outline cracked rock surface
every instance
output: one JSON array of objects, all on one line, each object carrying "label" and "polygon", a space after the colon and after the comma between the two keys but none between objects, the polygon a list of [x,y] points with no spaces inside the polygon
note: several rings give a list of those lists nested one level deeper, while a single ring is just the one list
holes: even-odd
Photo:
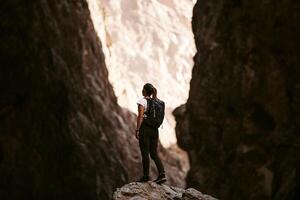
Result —
[{"label": "cracked rock surface", "polygon": [[208,195],[202,193],[198,191],[193,188],[183,189],[171,186],[164,185],[164,184],[160,185],[150,181],[151,182],[143,183],[134,182],[123,186],[123,187],[119,188],[115,191],[113,196],[113,200],[169,200],[217,200],[217,199]]}]

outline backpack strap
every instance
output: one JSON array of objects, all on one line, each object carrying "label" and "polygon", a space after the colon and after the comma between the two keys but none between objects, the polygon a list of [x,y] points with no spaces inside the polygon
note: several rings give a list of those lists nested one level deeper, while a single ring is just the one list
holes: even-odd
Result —
[{"label": "backpack strap", "polygon": [[146,115],[150,113],[150,109],[151,103],[150,104],[151,99],[150,98],[146,98],[147,102],[147,111],[145,113]]},{"label": "backpack strap", "polygon": [[147,102],[147,109],[145,113],[144,113],[147,117],[147,115],[149,112],[149,99],[147,98],[145,98]]}]

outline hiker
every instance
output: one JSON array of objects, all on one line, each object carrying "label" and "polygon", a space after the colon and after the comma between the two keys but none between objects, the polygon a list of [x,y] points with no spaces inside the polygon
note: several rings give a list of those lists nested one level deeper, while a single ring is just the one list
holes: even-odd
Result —
[{"label": "hiker", "polygon": [[[157,91],[155,87],[150,83],[146,83],[143,87],[142,93],[144,97],[137,102],[138,106],[138,112],[136,132],[136,137],[139,141],[139,144],[142,157],[143,169],[143,175],[139,181],[140,182],[145,182],[149,181],[149,164],[150,166],[149,153],[155,164],[159,174],[155,182],[159,184],[166,182],[166,178],[164,168],[162,163],[158,155],[157,151],[159,134],[158,129],[163,120],[164,114],[164,102],[157,98]],[[153,121],[157,119],[159,121]]]}]

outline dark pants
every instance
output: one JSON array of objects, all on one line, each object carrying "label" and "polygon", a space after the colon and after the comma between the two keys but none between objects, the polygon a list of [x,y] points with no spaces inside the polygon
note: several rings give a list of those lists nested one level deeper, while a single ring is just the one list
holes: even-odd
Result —
[{"label": "dark pants", "polygon": [[159,174],[164,173],[164,168],[160,159],[157,152],[158,140],[158,130],[159,129],[150,127],[142,123],[140,130],[139,137],[139,143],[142,157],[143,169],[144,176],[149,176],[149,164],[150,166],[149,154],[150,152],[150,156],[155,163],[158,170]]}]

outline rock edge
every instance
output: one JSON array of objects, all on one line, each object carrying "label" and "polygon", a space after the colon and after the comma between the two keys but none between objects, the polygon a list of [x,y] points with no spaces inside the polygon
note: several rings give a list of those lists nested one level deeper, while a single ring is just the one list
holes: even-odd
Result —
[{"label": "rock edge", "polygon": [[113,195],[113,200],[144,200],[148,199],[155,200],[165,199],[184,200],[217,200],[217,199],[211,196],[202,193],[193,188],[184,189],[171,186],[164,185],[164,184],[160,185],[155,183],[155,182],[150,181],[146,183],[133,182],[128,184],[127,184],[120,188],[117,188]]}]

